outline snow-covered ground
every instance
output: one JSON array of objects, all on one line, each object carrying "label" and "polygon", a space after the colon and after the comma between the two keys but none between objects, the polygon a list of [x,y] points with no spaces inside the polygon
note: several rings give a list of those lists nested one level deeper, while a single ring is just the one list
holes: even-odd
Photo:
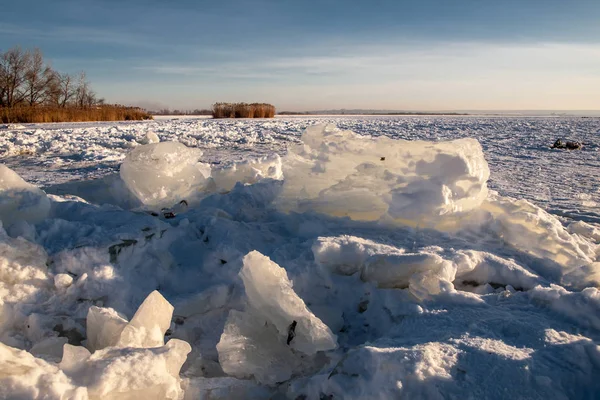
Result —
[{"label": "snow-covered ground", "polygon": [[[287,398],[295,399],[438,398],[599,398],[600,392],[600,118],[539,117],[352,117],[292,117],[269,120],[214,120],[202,118],[162,118],[154,121],[10,126],[0,129],[0,180],[0,398],[178,399]],[[585,143],[582,150],[569,152],[549,148],[558,137]]]}]

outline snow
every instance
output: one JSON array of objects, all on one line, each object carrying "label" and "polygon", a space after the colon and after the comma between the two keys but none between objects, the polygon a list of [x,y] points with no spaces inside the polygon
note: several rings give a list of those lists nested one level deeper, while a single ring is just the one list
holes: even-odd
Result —
[{"label": "snow", "polygon": [[[299,117],[260,121],[181,118],[139,122],[23,125],[3,129],[0,179],[0,398],[146,399],[381,398],[597,398],[600,394],[600,213],[599,119],[518,117]],[[585,142],[581,151],[568,153],[548,150],[558,136]]]}]

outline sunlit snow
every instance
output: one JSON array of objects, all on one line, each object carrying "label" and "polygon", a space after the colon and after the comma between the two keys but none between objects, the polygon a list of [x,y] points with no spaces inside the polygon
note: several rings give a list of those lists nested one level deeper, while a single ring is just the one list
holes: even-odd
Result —
[{"label": "sunlit snow", "polygon": [[[0,372],[0,398],[91,399],[163,399],[566,398],[600,397],[600,205],[600,118],[399,117],[304,117],[258,120],[162,119],[142,122],[22,125],[0,130]],[[560,137],[583,142],[583,149],[574,152],[548,148]]]}]

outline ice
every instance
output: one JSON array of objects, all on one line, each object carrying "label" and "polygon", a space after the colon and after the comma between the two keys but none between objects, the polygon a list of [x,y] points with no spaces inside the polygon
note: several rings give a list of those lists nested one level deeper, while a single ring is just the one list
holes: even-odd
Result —
[{"label": "ice", "polygon": [[325,324],[314,315],[306,306],[304,302],[294,291],[285,270],[265,256],[256,251],[252,251],[243,258],[243,267],[240,273],[245,288],[249,306],[266,320],[275,325],[281,337],[288,337],[290,324],[296,321],[295,336],[290,345],[294,349],[309,355],[314,354],[319,351],[330,350],[336,347],[336,337]]},{"label": "ice", "polygon": [[156,133],[151,131],[148,131],[144,137],[139,141],[141,145],[151,144],[160,142],[160,139]]},{"label": "ice", "polygon": [[[118,342],[118,346],[137,347],[158,347],[164,345],[164,335],[170,325],[174,307],[157,291],[152,291],[140,306],[130,322],[123,328]],[[112,334],[116,332],[119,328],[120,323],[113,319],[115,328],[105,333],[109,336],[105,339],[104,337],[100,340],[112,342]]]},{"label": "ice", "polygon": [[86,322],[87,324],[86,330],[87,334],[87,346],[89,350],[93,352],[104,348],[118,345],[122,332],[129,322],[117,313],[114,309],[91,306],[88,311]]},{"label": "ice", "polygon": [[180,384],[179,371],[191,349],[188,343],[173,338],[164,346],[149,349],[139,348],[106,348],[89,355],[84,348],[77,348],[65,346],[65,355],[60,365],[63,370],[76,384],[87,388],[90,399],[96,399],[133,400],[137,399],[158,400],[166,399],[179,400],[183,395]]},{"label": "ice", "polygon": [[66,398],[76,400],[85,400],[89,398],[86,389],[77,387],[56,365],[35,357],[28,352],[11,347],[0,342],[0,398],[5,399],[53,399],[60,400]]},{"label": "ice", "polygon": [[139,200],[143,204],[150,207],[168,207],[183,200],[189,199],[196,196],[205,189],[210,172],[210,166],[199,162],[203,152],[196,148],[191,148],[177,142],[160,142],[137,147],[130,152],[121,165],[120,175],[126,186]]},{"label": "ice", "polygon": [[[576,118],[426,117],[347,117],[282,117],[267,121],[158,118],[143,122],[34,125],[0,135],[3,162],[20,176],[46,191],[51,211],[38,221],[17,220],[0,230],[0,347],[0,398],[112,399],[377,398],[403,397],[412,398],[527,398],[598,398],[600,365],[600,247],[599,176],[600,120]],[[158,159],[147,162],[158,169],[135,170],[161,188],[154,172],[173,169],[167,160],[186,146],[195,156],[186,163],[197,170],[199,147],[202,161],[211,164],[210,174],[181,205],[175,195],[164,202],[176,215],[169,219],[147,213],[164,206],[153,200],[144,207],[116,170],[129,152],[142,151],[141,143],[154,141],[150,132],[158,132],[162,141],[178,141],[173,152],[158,143],[148,145],[165,150]],[[571,132],[587,145],[577,153],[547,151],[557,132]],[[311,128],[298,148],[304,127],[325,122],[338,124],[339,128]],[[490,181],[485,184],[485,163],[489,163]]]},{"label": "ice", "polygon": [[16,173],[4,164],[0,164],[0,219],[5,227],[7,227],[16,222],[25,221],[32,223],[39,222],[47,217],[50,209],[50,202],[45,192],[33,185],[28,183],[24,180]]},{"label": "ice", "polygon": [[259,315],[255,315],[251,313],[232,310],[229,314],[223,333],[217,346],[219,361],[226,374],[242,379],[247,379],[253,377],[260,383],[270,385],[288,380],[301,366],[299,359],[292,351],[290,346],[286,345],[286,339],[277,329],[274,325],[263,322]]},{"label": "ice", "polygon": [[404,250],[389,246],[377,243],[373,241],[357,237],[346,235],[338,237],[319,237],[312,247],[312,251],[316,262],[323,267],[335,273],[346,275],[351,275],[359,271],[363,268],[365,261],[371,256],[377,254],[403,254]]},{"label": "ice", "polygon": [[256,250],[245,255],[240,275],[245,287],[248,309],[243,312],[234,310],[230,311],[223,333],[217,346],[221,366],[227,374],[240,378],[254,377],[258,382],[269,385],[288,380],[291,376],[307,367],[295,350],[310,356],[318,352],[336,348],[337,342],[336,337],[327,326],[310,311],[294,291],[285,270]]},{"label": "ice", "polygon": [[279,180],[283,179],[282,164],[281,156],[277,155],[235,163],[230,166],[223,168],[213,170],[212,176],[218,191],[229,191],[239,182],[243,184],[250,184],[255,183],[262,179],[272,179]]},{"label": "ice", "polygon": [[279,205],[283,211],[302,211],[311,210],[334,216],[346,216],[358,220],[391,220],[413,226],[440,226],[440,216],[447,217],[469,211],[480,206],[487,196],[486,182],[489,176],[489,170],[480,145],[475,139],[461,139],[439,143],[392,139],[385,137],[364,137],[349,131],[341,131],[332,126],[316,126],[307,128],[302,137],[303,144],[290,149],[284,161],[285,182]]}]

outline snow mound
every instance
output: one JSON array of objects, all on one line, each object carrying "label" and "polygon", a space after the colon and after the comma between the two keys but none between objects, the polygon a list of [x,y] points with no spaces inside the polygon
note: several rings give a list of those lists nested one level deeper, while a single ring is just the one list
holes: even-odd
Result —
[{"label": "snow mound", "polygon": [[444,398],[444,389],[438,386],[444,382],[450,382],[461,352],[452,346],[438,343],[430,343],[411,347],[393,347],[386,343],[380,347],[376,344],[357,348],[349,351],[328,376],[317,376],[304,387],[292,387],[292,393],[299,396],[303,393],[306,398],[319,398],[319,393],[326,393],[329,398],[362,399],[422,398],[433,399]]},{"label": "snow mound", "polygon": [[4,226],[7,227],[16,222],[23,221],[34,223],[41,221],[47,217],[50,209],[50,202],[45,192],[35,186],[28,183],[17,174],[5,165],[0,164],[0,218]]},{"label": "snow mound", "polygon": [[337,345],[337,338],[326,325],[307,308],[304,302],[294,291],[285,270],[265,256],[256,251],[252,251],[244,257],[240,275],[245,287],[248,307],[245,313],[232,309],[226,322],[225,328],[217,347],[222,368],[227,374],[240,378],[248,378],[252,375],[258,382],[269,384],[285,381],[306,365],[300,353],[311,357],[318,352],[334,349]]},{"label": "snow mound", "polygon": [[312,210],[337,217],[346,216],[358,220],[391,220],[407,225],[438,226],[440,216],[450,216],[478,208],[486,198],[488,193],[486,182],[489,176],[489,170],[480,145],[477,140],[469,138],[443,142],[410,141],[385,137],[364,137],[349,131],[341,131],[332,126],[320,126],[308,127],[302,138],[303,144],[291,148],[284,161],[285,182],[278,206],[284,211],[302,211]]},{"label": "snow mound", "polygon": [[196,148],[190,148],[181,143],[175,142],[162,142],[138,146],[127,155],[120,168],[120,175],[126,186],[137,198],[143,205],[151,207],[167,207],[186,199],[193,197],[205,189],[210,172],[210,167],[206,164],[200,163],[199,160],[202,155],[202,151]]}]

